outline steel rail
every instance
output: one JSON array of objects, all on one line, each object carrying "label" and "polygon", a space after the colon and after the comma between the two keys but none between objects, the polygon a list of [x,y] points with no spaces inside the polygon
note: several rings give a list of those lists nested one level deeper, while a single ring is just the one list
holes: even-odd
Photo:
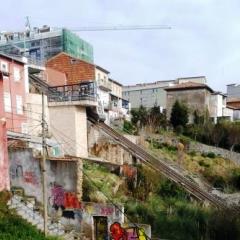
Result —
[{"label": "steel rail", "polygon": [[227,209],[229,208],[225,201],[220,199],[212,194],[200,188],[197,184],[190,181],[190,180],[174,170],[165,162],[153,156],[140,146],[135,144],[107,125],[103,122],[99,122],[93,118],[89,117],[88,116],[88,120],[92,122],[96,126],[98,127],[104,132],[120,144],[125,150],[129,152],[137,158],[154,169],[161,172],[164,176],[173,181],[177,184],[181,186],[190,193],[190,194],[203,201],[206,200],[216,207],[223,209]]}]

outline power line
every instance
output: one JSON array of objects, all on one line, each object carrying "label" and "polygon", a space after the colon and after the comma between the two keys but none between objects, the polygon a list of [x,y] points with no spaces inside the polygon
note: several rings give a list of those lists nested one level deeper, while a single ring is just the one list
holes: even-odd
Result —
[{"label": "power line", "polygon": [[[101,192],[108,200],[108,201],[118,209],[130,222],[132,224],[137,228],[140,228],[133,222],[135,221],[132,221],[130,217],[124,212],[122,210],[107,194],[102,191],[103,190],[99,188],[92,179],[85,171],[83,168],[79,167],[80,169],[83,173],[89,180],[97,190]],[[62,140],[66,145],[73,150],[75,150],[75,148],[74,148],[68,143],[64,140]],[[150,237],[146,235],[146,232],[145,234],[147,239],[151,240],[151,238]],[[69,138],[67,139],[70,139],[73,143],[74,141],[77,145],[78,143],[76,141],[72,140]],[[61,132],[60,129],[59,132]]]}]

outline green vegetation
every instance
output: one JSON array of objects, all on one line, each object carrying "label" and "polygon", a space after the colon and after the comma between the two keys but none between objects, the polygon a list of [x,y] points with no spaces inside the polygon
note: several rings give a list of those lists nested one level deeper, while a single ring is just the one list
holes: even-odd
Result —
[{"label": "green vegetation", "polygon": [[166,112],[161,112],[159,106],[155,106],[152,108],[148,110],[144,107],[142,106],[141,105],[139,109],[132,109],[131,111],[132,119],[131,117],[131,122],[133,126],[137,131],[134,132],[137,133],[140,129],[144,128],[148,128],[149,131],[152,132],[158,133],[159,132],[161,128],[166,128],[167,125]]},{"label": "green vegetation", "polygon": [[177,132],[181,133],[183,132],[183,128],[187,126],[186,125],[188,122],[188,110],[187,106],[182,103],[181,103],[178,101],[176,101],[173,106],[172,109],[170,121],[172,125]]},{"label": "green vegetation", "polygon": [[124,122],[124,130],[129,133],[137,134],[139,130],[144,128],[145,132],[156,133],[161,133],[161,130],[166,128],[171,125],[176,133],[180,135],[181,134],[194,140],[201,142],[205,144],[223,148],[233,151],[240,152],[240,122],[231,122],[226,119],[219,119],[218,123],[214,125],[213,119],[210,118],[208,110],[205,110],[200,113],[197,109],[193,113],[193,124],[188,124],[189,113],[190,111],[184,103],[177,101],[173,104],[170,121],[167,120],[165,110],[162,114],[160,111],[160,107],[156,106],[149,110],[142,106],[138,109],[132,109],[131,113],[132,117],[131,122]]},{"label": "green vegetation", "polygon": [[6,204],[8,200],[10,197],[10,193],[6,192],[0,192],[0,239],[3,240],[57,240],[57,238],[50,238],[52,237],[45,238],[43,234],[41,233],[34,227],[18,216],[12,211],[7,209],[7,205]]},{"label": "green vegetation", "polygon": [[[108,169],[97,164],[85,163],[86,173],[94,180],[90,181],[84,176],[84,182],[92,190],[88,192],[99,192],[94,185],[97,185],[109,198],[107,202],[111,199],[117,204],[124,204],[125,208],[125,212],[128,216],[130,222],[147,223],[152,225],[153,236],[165,239],[180,240],[211,240],[223,240],[227,239],[235,240],[240,239],[240,219],[232,212],[223,212],[207,207],[202,206],[192,199],[184,190],[153,170],[145,166],[139,165],[135,166],[137,169],[137,178],[125,178],[125,181],[119,174],[109,173]],[[92,200],[91,196],[85,196]],[[133,184],[129,184],[132,180]]]},{"label": "green vegetation", "polygon": [[193,139],[206,144],[210,145],[227,149],[233,151],[240,152],[240,123],[238,122],[231,122],[222,120],[216,124],[215,124],[208,118],[204,120],[206,121],[196,121],[196,123],[189,125],[186,126],[183,132],[183,134],[192,138]]},{"label": "green vegetation", "polygon": [[[230,193],[240,191],[239,185],[240,181],[240,167],[232,161],[225,159],[211,152],[201,154],[194,151],[188,153],[184,151],[184,156],[181,165],[187,170],[192,173],[197,175],[202,178],[214,187],[220,188],[227,193]],[[149,149],[155,154],[163,159],[174,161],[178,162],[178,153],[176,147],[168,143],[160,143],[154,139],[149,140]]]}]

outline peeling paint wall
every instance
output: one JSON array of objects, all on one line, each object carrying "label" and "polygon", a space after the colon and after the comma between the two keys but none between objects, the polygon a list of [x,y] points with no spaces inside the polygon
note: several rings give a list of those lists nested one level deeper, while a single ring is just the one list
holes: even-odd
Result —
[{"label": "peeling paint wall", "polygon": [[[84,231],[86,231],[91,239],[94,227],[93,220],[95,216],[100,216],[107,217],[109,226],[116,221],[123,223],[124,219],[122,207],[120,210],[111,204],[102,204],[81,202],[80,198],[82,194],[82,182],[77,180],[81,179],[78,175],[79,170],[83,170],[79,160],[78,162],[56,161],[46,161],[47,169],[48,203],[48,213],[51,221],[55,222],[60,221],[66,228],[70,228],[79,231],[84,228]],[[40,161],[39,159],[33,157],[32,153],[32,149],[12,149],[9,153],[10,167],[11,187],[16,187],[23,188],[26,196],[33,196],[40,202],[42,202],[42,187]]]},{"label": "peeling paint wall", "polygon": [[[133,159],[131,155],[131,154],[126,151],[118,144],[117,144],[113,141],[106,135],[95,128],[89,124],[88,127],[88,148],[89,154],[90,156],[100,158],[102,161],[114,164],[122,165],[125,163],[131,164],[133,163]],[[135,142],[133,143],[137,143],[138,140],[133,136],[126,136],[129,140]]]},{"label": "peeling paint wall", "polygon": [[[42,185],[40,163],[41,159],[34,158],[32,153],[32,149],[17,149],[9,151],[10,175],[11,187],[19,187],[23,188],[27,196],[34,196],[40,203],[42,200]],[[68,192],[76,191],[76,186],[77,172],[76,163],[74,162],[50,161],[46,161],[47,168],[47,172],[48,194],[50,198],[51,196],[52,185],[56,185],[64,187],[65,191],[70,191]]]},{"label": "peeling paint wall", "polygon": [[111,204],[103,204],[95,203],[83,202],[82,207],[82,228],[84,229],[84,233],[88,239],[95,239],[94,236],[94,217],[107,217],[108,230],[112,224],[115,222],[118,222],[122,224],[124,221],[124,210],[122,207],[118,207],[114,206]]}]

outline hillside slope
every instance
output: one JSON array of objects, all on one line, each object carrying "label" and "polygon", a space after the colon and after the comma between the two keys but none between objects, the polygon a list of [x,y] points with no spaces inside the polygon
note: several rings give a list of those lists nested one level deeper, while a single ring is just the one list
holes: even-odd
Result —
[{"label": "hillside slope", "polygon": [[[181,188],[174,184],[158,173],[147,167],[139,165],[135,166],[137,170],[137,176],[130,174],[123,176],[118,173],[112,173],[100,164],[96,164],[87,162],[83,166],[88,177],[84,176],[84,200],[106,202],[112,201],[117,204],[123,204],[125,208],[125,212],[128,217],[127,221],[131,222],[149,224],[152,226],[152,236],[157,238],[179,240],[198,240],[207,239],[215,240],[228,239],[235,240],[240,239],[240,219],[232,214],[231,209],[227,212],[221,212],[208,206],[204,206],[195,200]],[[130,166],[128,173],[133,172]]]},{"label": "hillside slope", "polygon": [[35,227],[31,225],[21,218],[14,213],[14,211],[7,209],[7,202],[10,196],[9,193],[5,192],[0,192],[0,239],[3,240],[56,240],[59,238],[55,238],[49,237],[45,238],[43,234],[38,231]]}]

